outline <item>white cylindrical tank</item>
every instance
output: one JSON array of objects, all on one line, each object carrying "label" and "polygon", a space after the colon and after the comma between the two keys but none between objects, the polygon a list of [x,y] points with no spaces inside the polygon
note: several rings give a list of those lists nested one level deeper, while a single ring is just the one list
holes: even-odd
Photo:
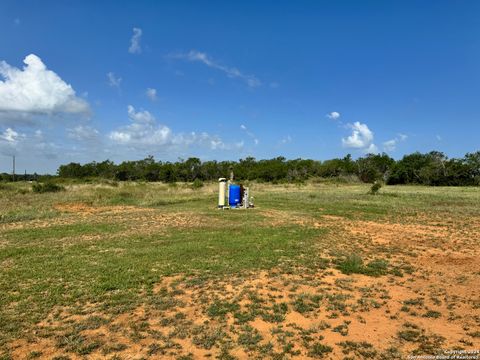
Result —
[{"label": "white cylindrical tank", "polygon": [[218,208],[223,208],[225,205],[226,184],[226,179],[224,178],[220,178],[218,179],[219,185],[218,204]]}]

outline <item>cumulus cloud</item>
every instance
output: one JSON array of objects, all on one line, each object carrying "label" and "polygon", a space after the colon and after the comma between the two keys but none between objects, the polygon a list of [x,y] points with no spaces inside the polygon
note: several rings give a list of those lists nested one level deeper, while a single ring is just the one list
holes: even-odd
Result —
[{"label": "cumulus cloud", "polygon": [[4,141],[8,143],[14,144],[18,142],[19,137],[21,137],[17,132],[10,128],[7,128],[4,132],[0,134],[0,140]]},{"label": "cumulus cloud", "polygon": [[24,138],[24,135],[17,132],[11,128],[7,128],[7,129],[0,133],[0,154],[8,156],[16,155],[17,151],[17,146],[19,142]]},{"label": "cumulus cloud", "polygon": [[374,136],[373,132],[369,129],[367,125],[359,122],[356,122],[352,124],[348,124],[348,126],[352,131],[351,135],[345,138],[342,138],[342,145],[347,148],[351,148],[360,150],[366,153],[375,153],[379,151],[374,143],[373,144]]},{"label": "cumulus cloud", "polygon": [[78,98],[72,86],[63,81],[56,73],[48,69],[39,57],[33,54],[29,54],[24,60],[25,66],[21,69],[11,66],[4,61],[0,61],[0,114],[23,114],[27,117],[33,115],[74,114],[88,114],[90,110],[88,103],[84,99]]},{"label": "cumulus cloud", "polygon": [[131,124],[123,127],[110,133],[109,138],[115,142],[121,144],[134,146],[157,145],[164,145],[171,142],[172,131],[167,126],[161,125],[157,125],[154,116],[147,111],[135,111],[135,108],[130,104],[127,109],[128,111],[128,116],[132,122]]},{"label": "cumulus cloud", "polygon": [[116,77],[114,73],[112,72],[108,72],[110,73],[107,73],[108,84],[112,87],[114,87],[119,88],[121,84],[122,78],[120,77]]},{"label": "cumulus cloud", "polygon": [[21,133],[9,127],[2,132],[0,132],[0,154],[8,156],[16,155],[35,154],[35,160],[46,159],[51,159],[56,158],[59,152],[59,147],[54,142],[47,140],[41,130],[36,130],[33,132],[27,133]]},{"label": "cumulus cloud", "polygon": [[153,88],[147,88],[146,92],[145,93],[148,98],[152,101],[156,101],[157,99],[157,90]]},{"label": "cumulus cloud", "polygon": [[335,111],[333,111],[326,115],[328,119],[336,120],[340,118],[340,113]]},{"label": "cumulus cloud", "polygon": [[210,148],[212,150],[236,148],[236,144],[233,145],[225,144],[220,137],[211,135],[205,132],[199,133],[194,132],[186,133],[175,133],[167,126],[162,124],[158,124],[154,116],[149,112],[145,110],[136,111],[134,107],[129,105],[127,109],[129,119],[131,120],[131,124],[119,128],[109,133],[108,137],[114,144],[127,146],[139,150],[150,150],[169,149],[177,147],[181,147],[198,146]]},{"label": "cumulus cloud", "polygon": [[130,41],[130,46],[128,50],[130,54],[138,54],[142,52],[141,46],[140,44],[142,33],[142,29],[138,28],[134,27],[136,28],[133,28],[133,34]]},{"label": "cumulus cloud", "polygon": [[186,53],[182,53],[170,54],[168,58],[177,59],[183,59],[192,62],[199,62],[209,67],[220,71],[226,74],[230,78],[237,78],[244,81],[249,87],[253,88],[261,86],[261,82],[258,78],[253,75],[248,75],[243,73],[235,67],[229,67],[222,64],[214,60],[209,56],[205,53],[193,50],[189,51],[191,52]]},{"label": "cumulus cloud", "polygon": [[152,124],[154,124],[156,120],[154,116],[149,112],[145,110],[143,111],[135,111],[135,108],[131,105],[130,104],[127,108],[129,118],[133,121],[137,123]]}]

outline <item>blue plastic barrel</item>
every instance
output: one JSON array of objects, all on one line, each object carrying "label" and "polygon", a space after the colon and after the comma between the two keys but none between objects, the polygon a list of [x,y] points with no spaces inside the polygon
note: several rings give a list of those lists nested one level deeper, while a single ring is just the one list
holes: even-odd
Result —
[{"label": "blue plastic barrel", "polygon": [[229,204],[231,207],[235,207],[241,203],[240,194],[241,194],[240,187],[241,186],[237,185],[231,184],[229,187]]}]

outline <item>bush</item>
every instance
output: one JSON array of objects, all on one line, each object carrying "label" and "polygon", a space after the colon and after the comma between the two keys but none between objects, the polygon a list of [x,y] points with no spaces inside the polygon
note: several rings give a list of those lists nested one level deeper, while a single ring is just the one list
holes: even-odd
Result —
[{"label": "bush", "polygon": [[194,189],[198,189],[204,186],[204,185],[203,181],[197,178],[198,179],[195,179],[191,185],[191,188]]},{"label": "bush", "polygon": [[380,182],[376,181],[371,187],[369,193],[369,194],[373,195],[377,195],[382,186],[382,184]]},{"label": "bush", "polygon": [[58,185],[54,183],[49,182],[47,183],[34,183],[32,186],[32,191],[35,193],[42,193],[55,192],[64,191],[65,187]]}]

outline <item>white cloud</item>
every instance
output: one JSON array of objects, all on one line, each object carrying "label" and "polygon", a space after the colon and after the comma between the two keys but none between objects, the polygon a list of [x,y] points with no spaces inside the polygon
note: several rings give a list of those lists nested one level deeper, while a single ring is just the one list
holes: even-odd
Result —
[{"label": "white cloud", "polygon": [[18,151],[18,146],[19,142],[25,138],[25,134],[20,134],[11,128],[6,128],[0,135],[0,154],[8,156],[16,155]]},{"label": "white cloud", "polygon": [[98,139],[100,135],[98,130],[95,129],[89,126],[79,125],[74,128],[70,129],[67,129],[67,134],[69,138],[80,141],[93,141]]},{"label": "white cloud", "polygon": [[136,28],[133,28],[133,34],[130,41],[130,46],[128,50],[130,54],[138,54],[142,52],[141,46],[140,44],[142,33],[142,29],[138,28],[134,27]]},{"label": "white cloud", "polygon": [[399,142],[401,142],[405,141],[408,137],[407,135],[403,134],[398,134],[398,136],[393,139],[386,141],[383,143],[383,147],[384,151],[388,152],[392,152],[395,151],[397,146]]},{"label": "white cloud", "polygon": [[336,120],[340,118],[340,113],[335,111],[332,112],[326,115],[329,119]]},{"label": "white cloud", "polygon": [[22,136],[17,133],[17,132],[10,128],[7,128],[4,132],[0,134],[0,140],[7,142],[7,143],[16,144],[18,141]]},{"label": "white cloud", "polygon": [[209,148],[212,150],[221,150],[238,148],[237,144],[232,145],[224,143],[220,137],[209,134],[205,132],[199,133],[194,132],[188,133],[175,133],[167,126],[162,124],[158,124],[154,116],[149,112],[144,110],[136,111],[134,107],[130,105],[128,107],[128,115],[131,121],[131,124],[119,128],[109,133],[108,137],[114,144],[127,146],[134,149],[141,150],[148,150],[153,151],[162,149],[183,148],[191,146],[197,146]]},{"label": "white cloud", "polygon": [[114,73],[113,72],[109,72],[108,74],[107,72],[108,84],[112,87],[114,87],[119,88],[121,83],[122,79],[121,77],[116,77]]},{"label": "white cloud", "polygon": [[39,161],[42,159],[51,159],[56,158],[59,152],[59,147],[51,141],[46,140],[42,130],[37,130],[28,134],[21,133],[11,128],[6,128],[0,135],[0,154],[7,155],[5,156],[19,155],[24,161],[28,154],[34,154],[34,161]]},{"label": "white cloud", "polygon": [[249,87],[253,88],[261,86],[261,81],[253,75],[243,74],[241,71],[234,67],[229,67],[221,64],[215,61],[205,53],[193,50],[189,51],[191,52],[185,53],[181,53],[173,54],[169,55],[169,58],[178,59],[184,59],[188,61],[195,62],[200,62],[209,67],[223,72],[230,78],[237,78],[243,80]]},{"label": "white cloud", "polygon": [[436,138],[438,141],[442,141],[442,137],[441,136],[437,134],[436,137]]},{"label": "white cloud", "polygon": [[383,143],[383,147],[385,151],[390,152],[395,150],[396,148],[397,143],[397,139],[393,139],[386,141]]},{"label": "white cloud", "polygon": [[342,145],[347,148],[352,148],[360,150],[366,153],[374,153],[379,151],[374,143],[373,144],[374,136],[373,132],[369,129],[367,125],[359,122],[356,122],[352,124],[348,124],[348,127],[352,129],[352,134],[346,138],[342,138]]},{"label": "white cloud", "polygon": [[157,99],[157,90],[153,88],[147,88],[146,93],[145,93],[148,98],[152,101],[156,101]]},{"label": "white cloud", "polygon": [[155,123],[155,117],[149,112],[145,110],[136,112],[134,107],[130,104],[127,108],[129,118],[133,121],[138,123],[153,124]]},{"label": "white cloud", "polygon": [[368,148],[364,149],[364,153],[369,154],[375,154],[379,152],[378,149],[378,147],[374,144],[373,143],[369,145]]},{"label": "white cloud", "polygon": [[34,54],[30,54],[24,60],[25,66],[21,69],[11,66],[4,61],[0,61],[0,78],[5,79],[0,81],[0,113],[8,114],[17,113],[26,114],[27,116],[36,115],[48,115],[64,113],[65,114],[88,114],[90,110],[88,103],[84,100],[76,96],[74,89],[70,85],[66,83],[55,73],[47,68],[40,58]]},{"label": "white cloud", "polygon": [[231,144],[226,144],[220,137],[215,135],[213,136],[205,132],[199,134],[192,132],[188,134],[178,134],[174,136],[174,140],[173,142],[177,145],[189,145],[187,146],[194,145],[209,148],[212,150],[227,150],[240,149],[245,145],[243,141]]},{"label": "white cloud", "polygon": [[241,124],[240,127],[240,129],[244,131],[247,135],[248,136],[252,139],[255,145],[257,145],[259,144],[259,140],[253,132],[249,131],[247,127],[243,124]]},{"label": "white cloud", "polygon": [[133,146],[164,145],[171,142],[172,131],[167,126],[161,125],[157,125],[154,116],[147,111],[140,111],[136,112],[134,106],[128,105],[128,115],[132,123],[117,130],[110,133],[109,138],[115,142],[120,144],[124,144]]}]

